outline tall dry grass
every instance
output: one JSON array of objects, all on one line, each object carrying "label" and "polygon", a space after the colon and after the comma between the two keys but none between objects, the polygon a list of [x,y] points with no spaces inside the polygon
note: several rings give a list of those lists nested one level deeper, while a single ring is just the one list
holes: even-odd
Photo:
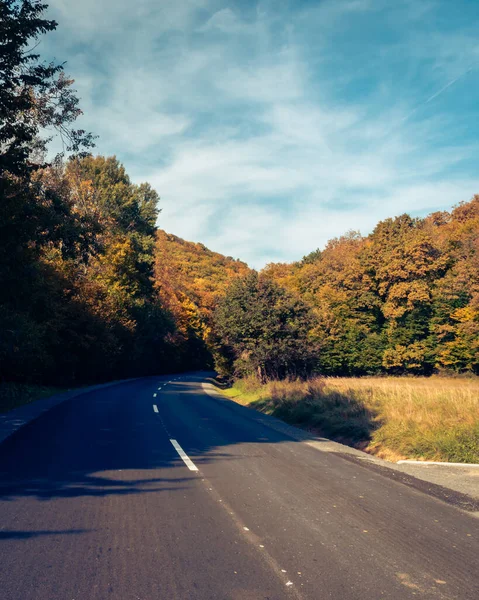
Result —
[{"label": "tall dry grass", "polygon": [[324,435],[356,446],[387,459],[413,458],[459,462],[479,462],[479,377],[470,379],[439,377],[422,378],[380,377],[358,378],[318,378],[307,381],[273,381],[261,386],[254,378],[238,381],[228,395],[265,412],[274,415],[288,422],[316,430]]}]

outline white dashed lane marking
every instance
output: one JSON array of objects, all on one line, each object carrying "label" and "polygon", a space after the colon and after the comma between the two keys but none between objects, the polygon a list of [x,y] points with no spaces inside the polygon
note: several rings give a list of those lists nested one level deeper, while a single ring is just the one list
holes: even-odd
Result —
[{"label": "white dashed lane marking", "polygon": [[194,464],[181,447],[176,440],[172,439],[170,439],[170,441],[173,446],[188,468],[189,470],[194,471],[198,471],[197,467]]},{"label": "white dashed lane marking", "polygon": [[154,404],[153,407],[154,412],[157,413],[159,412],[158,409],[157,405]]}]

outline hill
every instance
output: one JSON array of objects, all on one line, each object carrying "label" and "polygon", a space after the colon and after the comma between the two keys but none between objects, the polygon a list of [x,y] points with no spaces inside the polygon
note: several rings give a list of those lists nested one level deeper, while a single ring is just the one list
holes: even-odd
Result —
[{"label": "hill", "polygon": [[172,341],[182,348],[182,362],[194,367],[213,366],[211,361],[212,341],[211,335],[212,327],[212,314],[218,299],[224,295],[231,281],[250,272],[250,268],[245,263],[212,251],[202,244],[187,241],[159,229],[156,234],[154,280],[162,304],[173,316],[176,328]]}]

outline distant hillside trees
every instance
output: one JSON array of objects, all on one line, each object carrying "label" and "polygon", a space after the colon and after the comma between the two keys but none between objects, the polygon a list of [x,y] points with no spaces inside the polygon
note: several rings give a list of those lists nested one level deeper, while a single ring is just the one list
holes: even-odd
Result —
[{"label": "distant hillside trees", "polygon": [[156,237],[154,281],[162,305],[168,309],[174,320],[176,328],[170,339],[180,353],[182,364],[187,364],[194,368],[213,368],[214,364],[218,366],[222,363],[223,357],[217,350],[217,342],[213,332],[213,313],[218,301],[224,294],[232,281],[249,273],[250,269],[245,263],[209,250],[202,244],[187,241],[158,229]]},{"label": "distant hillside trees", "polygon": [[319,345],[317,368],[320,373],[335,375],[355,375],[375,373],[397,373],[428,374],[438,369],[479,373],[479,195],[469,202],[460,204],[450,213],[444,212],[434,213],[424,218],[415,218],[405,215],[380,222],[369,236],[363,237],[354,232],[329,242],[323,251],[316,251],[300,262],[287,265],[268,265],[263,274],[281,284],[309,304],[314,309],[315,323],[312,332]]}]

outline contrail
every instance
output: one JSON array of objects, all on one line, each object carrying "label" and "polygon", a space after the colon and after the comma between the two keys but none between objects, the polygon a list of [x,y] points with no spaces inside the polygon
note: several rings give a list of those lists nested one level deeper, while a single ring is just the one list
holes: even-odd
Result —
[{"label": "contrail", "polygon": [[465,76],[475,68],[476,67],[471,67],[463,73],[446,84],[446,85],[423,102],[423,104],[427,104],[428,103],[437,97],[450,87],[456,83],[459,80]]},{"label": "contrail", "polygon": [[[453,85],[472,71],[477,68],[477,64],[471,67],[455,78],[450,81],[444,86],[425,100],[421,102],[415,107],[404,117],[400,121],[401,124],[406,121],[423,106],[436,98]],[[390,132],[394,130],[394,127]]]}]

